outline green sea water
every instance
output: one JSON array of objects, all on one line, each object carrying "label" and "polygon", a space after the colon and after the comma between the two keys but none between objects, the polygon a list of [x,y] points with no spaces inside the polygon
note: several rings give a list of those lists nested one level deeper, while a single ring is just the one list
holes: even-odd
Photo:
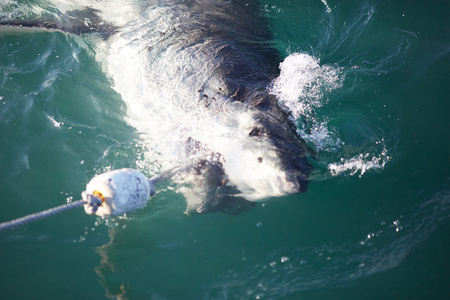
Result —
[{"label": "green sea water", "polygon": [[[294,53],[305,53],[320,60],[320,65],[340,69],[341,87],[328,89],[323,78],[314,83],[324,88],[320,100],[309,94],[300,97],[299,102],[314,104],[299,122],[299,130],[318,153],[307,193],[270,199],[241,214],[231,215],[221,213],[185,215],[186,201],[169,182],[158,186],[158,193],[145,208],[118,218],[104,220],[85,214],[80,208],[0,234],[0,285],[3,299],[270,299],[450,299],[450,263],[447,256],[450,249],[450,181],[450,120],[450,27],[447,21],[449,5],[441,1],[293,1],[261,0],[261,11],[271,22],[275,40],[274,45],[285,58]],[[147,147],[126,120],[126,106],[95,58],[95,46],[76,37],[57,32],[0,33],[0,221],[5,221],[79,199],[86,184],[93,176],[107,170],[125,167],[139,168],[147,175],[153,175],[140,164]],[[28,2],[1,1],[0,21],[16,8],[25,13]]]}]

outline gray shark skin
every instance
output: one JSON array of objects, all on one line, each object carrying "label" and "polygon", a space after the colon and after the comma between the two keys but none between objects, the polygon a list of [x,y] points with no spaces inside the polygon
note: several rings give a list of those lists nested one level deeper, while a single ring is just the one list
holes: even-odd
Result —
[{"label": "gray shark skin", "polygon": [[98,14],[98,10],[90,8],[86,8],[82,10],[76,10],[70,11],[64,14],[56,13],[49,13],[38,18],[34,19],[30,19],[16,18],[5,20],[0,19],[0,26],[4,28],[14,28],[18,30],[26,31],[28,29],[36,31],[56,31],[78,35],[95,33],[104,38],[108,37],[118,28],[102,20]]},{"label": "gray shark skin", "polygon": [[[272,45],[273,38],[269,22],[262,14],[257,1],[243,0],[185,0],[140,2],[143,19],[147,12],[157,7],[165,7],[164,11],[171,15],[169,29],[157,32],[158,37],[148,46],[149,58],[157,57],[169,48],[192,55],[200,48],[213,67],[209,78],[195,88],[198,92],[198,101],[206,108],[214,108],[225,100],[230,103],[237,102],[242,103],[252,114],[256,125],[245,133],[248,137],[256,142],[260,139],[267,139],[277,155],[281,170],[285,173],[285,180],[291,186],[286,193],[305,193],[308,182],[308,175],[314,170],[308,159],[314,153],[296,133],[296,125],[290,121],[288,113],[279,105],[275,96],[268,93],[266,87],[278,74],[278,66],[281,60],[280,54]],[[220,153],[216,153],[213,158],[198,159],[193,167],[189,168],[189,173],[203,177],[202,184],[206,194],[205,200],[198,206],[187,210],[196,213],[219,211],[232,212],[251,206],[245,198],[240,196],[238,191],[227,183],[227,176]],[[99,33],[105,40],[114,35],[119,28],[101,20],[96,10],[88,8],[71,13],[70,17],[63,17],[56,21],[26,20],[11,20],[2,25],[31,27],[57,30],[77,34]],[[185,142],[185,152],[187,157],[202,150],[202,143],[193,138],[188,138]],[[89,15],[90,23],[86,25],[81,21],[83,14]],[[259,163],[263,162],[264,157],[256,157]]]}]

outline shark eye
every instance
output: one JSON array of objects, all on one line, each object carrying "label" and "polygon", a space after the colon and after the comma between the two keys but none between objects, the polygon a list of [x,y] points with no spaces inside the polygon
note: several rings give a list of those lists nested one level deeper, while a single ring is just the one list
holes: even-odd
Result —
[{"label": "shark eye", "polygon": [[250,137],[259,136],[262,134],[262,130],[258,128],[256,128],[256,127],[252,129],[249,134]]}]

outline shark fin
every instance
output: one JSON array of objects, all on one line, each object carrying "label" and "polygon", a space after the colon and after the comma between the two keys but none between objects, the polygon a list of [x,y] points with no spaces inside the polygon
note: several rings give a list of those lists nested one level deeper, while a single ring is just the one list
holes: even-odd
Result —
[{"label": "shark fin", "polygon": [[0,30],[11,29],[9,30],[26,31],[58,31],[66,33],[78,35],[87,34],[96,34],[104,38],[108,37],[119,28],[118,27],[104,22],[99,15],[97,10],[90,8],[85,8],[87,9],[70,11],[60,16],[42,17],[35,19],[21,19],[19,18],[10,20],[0,21]]}]

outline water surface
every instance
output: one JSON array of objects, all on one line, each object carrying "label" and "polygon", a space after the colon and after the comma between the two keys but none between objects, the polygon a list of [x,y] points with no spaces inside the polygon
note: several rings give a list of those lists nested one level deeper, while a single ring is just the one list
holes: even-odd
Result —
[{"label": "water surface", "polygon": [[[120,218],[101,220],[75,210],[1,234],[1,287],[7,299],[97,299],[126,297],[138,299],[448,299],[450,268],[448,260],[450,224],[449,153],[449,110],[450,28],[446,22],[448,6],[440,1],[397,1],[393,3],[382,1],[293,1],[261,0],[261,13],[270,20],[277,48],[282,56],[281,74],[270,88],[296,117],[299,133],[318,154],[307,193],[270,199],[239,215],[221,214],[185,215],[186,201],[172,183],[160,184],[157,194],[146,208]],[[152,166],[146,165],[145,155],[154,147],[130,125],[124,100],[96,58],[96,46],[87,39],[56,33],[0,34],[0,222],[78,199],[85,185],[94,175],[110,169],[133,166],[152,176]],[[0,18],[33,15],[28,1],[3,1],[0,6]]]}]

